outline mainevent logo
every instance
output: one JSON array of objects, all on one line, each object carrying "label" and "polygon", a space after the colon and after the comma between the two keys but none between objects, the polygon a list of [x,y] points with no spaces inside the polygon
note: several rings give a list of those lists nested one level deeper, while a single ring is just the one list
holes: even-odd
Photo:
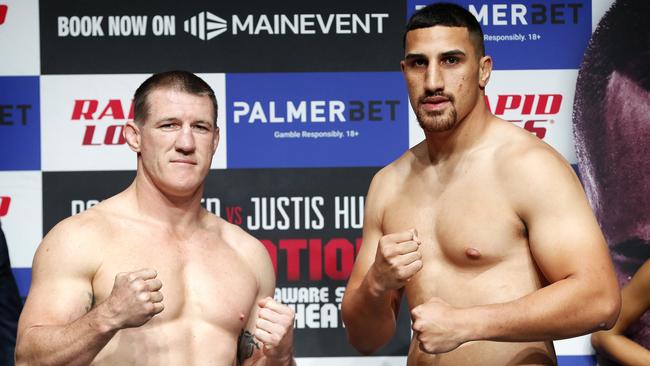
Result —
[{"label": "mainevent logo", "polygon": [[184,31],[193,35],[203,40],[209,40],[227,31],[227,21],[211,13],[206,11],[200,13],[196,16],[194,16],[189,19],[184,21]]},{"label": "mainevent logo", "polygon": [[[290,14],[254,15],[250,14],[245,16],[232,15],[230,22],[230,31],[232,35],[244,34],[253,35],[274,35],[297,34],[303,35],[316,34],[332,34],[383,33],[385,20],[390,17],[388,13],[369,13],[363,14],[342,13],[338,14]],[[228,21],[210,12],[204,11],[184,21],[184,31],[203,40],[209,40],[228,31]]]},{"label": "mainevent logo", "polygon": [[6,5],[0,5],[0,25],[2,25],[5,21],[8,10],[8,6]]}]

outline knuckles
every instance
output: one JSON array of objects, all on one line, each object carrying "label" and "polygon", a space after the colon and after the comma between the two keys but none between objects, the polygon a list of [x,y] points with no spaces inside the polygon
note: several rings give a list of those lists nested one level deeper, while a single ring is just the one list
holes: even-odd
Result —
[{"label": "knuckles", "polygon": [[139,279],[138,279],[130,282],[130,287],[133,291],[138,292],[145,290],[145,284],[143,280]]},{"label": "knuckles", "polygon": [[147,302],[151,300],[151,294],[146,292],[144,292],[137,295],[137,299],[143,302]]},{"label": "knuckles", "polygon": [[423,352],[428,353],[430,354],[435,353],[435,349],[432,347],[421,341],[420,340],[419,347]]},{"label": "knuckles", "polygon": [[155,309],[155,307],[153,303],[148,302],[143,304],[143,308],[146,313],[152,313]]},{"label": "knuckles", "polygon": [[415,306],[411,311],[411,316],[414,318],[418,318],[420,315],[422,311],[422,310],[420,306]]},{"label": "knuckles", "polygon": [[402,280],[408,278],[408,274],[406,269],[402,268],[397,268],[395,271],[396,278]]}]

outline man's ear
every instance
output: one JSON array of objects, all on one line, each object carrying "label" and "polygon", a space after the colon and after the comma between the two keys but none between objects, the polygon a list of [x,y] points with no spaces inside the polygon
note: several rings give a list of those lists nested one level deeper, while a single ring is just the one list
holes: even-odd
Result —
[{"label": "man's ear", "polygon": [[488,83],[491,75],[492,67],[492,60],[490,56],[483,56],[479,61],[479,88],[484,89]]},{"label": "man's ear", "polygon": [[139,126],[133,121],[127,121],[123,129],[123,136],[131,149],[135,152],[140,152],[141,136],[141,132]]}]

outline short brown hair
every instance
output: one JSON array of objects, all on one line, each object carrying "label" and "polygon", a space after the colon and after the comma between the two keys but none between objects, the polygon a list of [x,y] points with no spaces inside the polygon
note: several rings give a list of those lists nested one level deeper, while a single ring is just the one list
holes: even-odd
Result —
[{"label": "short brown hair", "polygon": [[216,98],[213,89],[202,79],[191,72],[180,70],[173,70],[154,74],[144,81],[137,89],[134,95],[134,119],[136,123],[143,124],[149,113],[149,106],[147,102],[148,95],[155,89],[170,88],[196,95],[205,96],[209,97],[213,105],[213,118],[216,127],[218,108]]}]

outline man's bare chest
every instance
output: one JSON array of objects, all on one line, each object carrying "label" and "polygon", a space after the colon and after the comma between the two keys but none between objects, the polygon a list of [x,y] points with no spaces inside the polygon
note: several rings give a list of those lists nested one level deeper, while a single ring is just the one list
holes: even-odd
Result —
[{"label": "man's bare chest", "polygon": [[408,187],[389,199],[384,209],[382,219],[382,232],[386,234],[415,228],[422,242],[427,245],[428,251],[424,253],[444,259],[452,264],[460,266],[471,265],[480,265],[487,262],[497,261],[513,247],[518,247],[526,241],[525,225],[519,217],[505,195],[493,184],[470,180],[465,180],[437,190],[429,190],[423,186]]},{"label": "man's bare chest", "polygon": [[93,289],[96,303],[100,302],[110,296],[116,274],[122,272],[131,272],[146,268],[151,268],[157,271],[157,277],[163,284],[161,291],[164,297],[164,311],[157,316],[159,322],[183,321],[207,323],[223,328],[229,331],[238,332],[246,322],[257,297],[257,280],[251,269],[229,245],[214,238],[199,236],[183,240],[153,233],[142,235],[131,233],[117,233],[111,242],[103,244],[102,263],[93,280]]},{"label": "man's bare chest", "polygon": [[422,256],[423,268],[415,275],[406,288],[409,301],[414,305],[436,296],[458,305],[467,305],[508,299],[527,292],[536,287],[538,282],[529,248],[525,226],[506,197],[494,185],[476,180],[448,186],[441,190],[432,192],[414,185],[388,200],[382,215],[382,231],[384,235],[411,229],[416,229],[421,244],[419,249]]}]

